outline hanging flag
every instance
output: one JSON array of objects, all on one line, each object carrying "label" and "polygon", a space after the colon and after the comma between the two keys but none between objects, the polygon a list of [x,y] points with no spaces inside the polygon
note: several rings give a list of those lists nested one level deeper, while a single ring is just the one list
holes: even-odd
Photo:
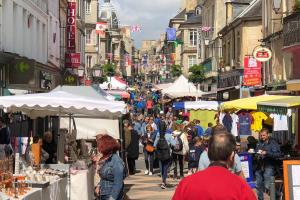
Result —
[{"label": "hanging flag", "polygon": [[105,31],[108,27],[106,22],[97,22],[96,27],[96,33],[100,35],[104,35],[105,33]]},{"label": "hanging flag", "polygon": [[148,55],[146,54],[142,56],[142,60],[143,66],[148,66]]},{"label": "hanging flag", "polygon": [[175,41],[176,39],[176,29],[174,28],[168,28],[166,29],[167,37],[167,41]]},{"label": "hanging flag", "polygon": [[131,32],[141,32],[141,30],[142,30],[140,25],[132,25],[131,28]]},{"label": "hanging flag", "polygon": [[205,26],[201,27],[201,29],[202,32],[207,32],[211,31],[212,28],[208,26]]}]

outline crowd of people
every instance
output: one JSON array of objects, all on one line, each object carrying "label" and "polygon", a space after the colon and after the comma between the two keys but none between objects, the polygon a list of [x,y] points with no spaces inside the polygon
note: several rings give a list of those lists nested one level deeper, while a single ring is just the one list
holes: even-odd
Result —
[{"label": "crowd of people", "polygon": [[[126,159],[124,163],[118,156],[116,152],[120,150],[120,145],[114,139],[107,135],[97,138],[98,145],[98,149],[103,155],[101,159],[96,161],[99,163],[100,187],[96,187],[95,193],[99,195],[99,199],[122,199],[124,185],[123,180],[127,175],[127,170],[130,175],[134,175],[136,171],[135,161],[140,157],[139,150],[142,146],[143,157],[145,161],[145,176],[154,176],[156,167],[160,170],[161,182],[160,188],[165,189],[168,187],[167,182],[168,177],[181,181],[178,186],[173,198],[174,200],[187,199],[256,199],[256,196],[246,182],[242,171],[241,162],[238,154],[241,150],[241,145],[231,133],[221,124],[216,120],[216,126],[211,123],[207,124],[208,129],[204,129],[199,120],[194,120],[190,121],[188,114],[181,111],[180,113],[173,111],[171,106],[163,108],[159,93],[147,92],[149,93],[139,95],[135,94],[131,94],[131,100],[128,105],[130,115],[127,119],[123,121],[123,127],[125,143]],[[275,174],[274,164],[276,160],[281,154],[279,146],[276,141],[271,139],[267,128],[260,131],[260,140],[258,141],[249,136],[248,140],[249,142],[247,150],[255,151],[259,154],[255,169],[257,185],[257,194],[259,200],[263,199],[264,192],[269,192],[270,188],[270,178]],[[187,162],[188,169],[187,174],[184,173],[185,162]],[[218,188],[220,192],[216,193],[214,188]]]}]

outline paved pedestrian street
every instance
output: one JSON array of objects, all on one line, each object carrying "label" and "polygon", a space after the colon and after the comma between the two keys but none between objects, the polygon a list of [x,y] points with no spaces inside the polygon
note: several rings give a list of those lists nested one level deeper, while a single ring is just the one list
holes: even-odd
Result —
[{"label": "paved pedestrian street", "polygon": [[125,181],[125,186],[126,196],[125,200],[167,200],[171,199],[174,193],[176,185],[178,184],[178,181],[173,181],[173,179],[168,179],[169,183],[168,188],[164,190],[160,188],[161,179],[162,178],[157,175],[157,173],[152,176],[144,175],[144,171],[142,171],[137,174],[132,176],[129,176]]}]

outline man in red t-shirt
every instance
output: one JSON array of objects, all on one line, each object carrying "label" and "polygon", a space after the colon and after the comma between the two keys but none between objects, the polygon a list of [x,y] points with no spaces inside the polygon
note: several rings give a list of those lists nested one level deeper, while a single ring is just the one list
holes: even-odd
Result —
[{"label": "man in red t-shirt", "polygon": [[208,156],[211,161],[210,166],[206,169],[195,174],[187,177],[181,181],[177,188],[172,200],[228,200],[226,199],[235,200],[256,200],[256,196],[245,181],[240,177],[236,175],[231,173],[228,169],[232,165],[234,161],[235,151],[235,137],[231,134],[226,134],[217,134],[213,135],[209,141],[208,150]]}]

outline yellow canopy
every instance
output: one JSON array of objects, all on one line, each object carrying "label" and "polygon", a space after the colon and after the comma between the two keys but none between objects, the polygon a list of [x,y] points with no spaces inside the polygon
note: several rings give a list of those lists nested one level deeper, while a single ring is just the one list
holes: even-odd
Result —
[{"label": "yellow canopy", "polygon": [[224,110],[236,109],[239,110],[257,110],[257,106],[258,102],[268,101],[271,100],[275,100],[291,98],[291,96],[287,96],[271,95],[262,95],[260,96],[252,97],[235,100],[222,103],[221,105],[221,109]]},{"label": "yellow canopy", "polygon": [[292,97],[291,97],[280,99],[265,101],[259,102],[258,105],[265,106],[270,106],[281,107],[285,107],[287,108],[300,106],[300,96],[294,96]]}]

